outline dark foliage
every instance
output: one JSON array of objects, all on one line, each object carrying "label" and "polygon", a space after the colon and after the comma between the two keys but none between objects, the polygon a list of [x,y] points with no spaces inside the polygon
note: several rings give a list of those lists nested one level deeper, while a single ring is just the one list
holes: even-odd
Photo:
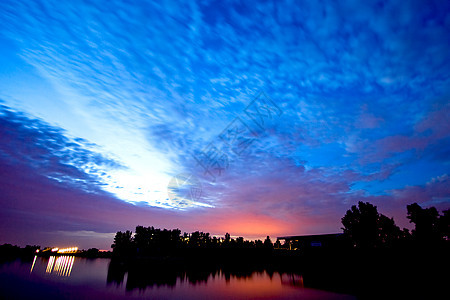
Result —
[{"label": "dark foliage", "polygon": [[134,236],[131,231],[121,232],[117,232],[112,245],[113,251],[116,256],[168,256],[197,249],[273,249],[273,245],[268,235],[264,243],[260,240],[254,241],[245,241],[243,237],[239,237],[235,239],[231,238],[230,234],[227,232],[223,238],[213,237],[208,233],[197,231],[189,234],[185,232],[182,236],[179,229],[168,230],[150,227],[137,226]]},{"label": "dark foliage", "polygon": [[407,235],[407,231],[402,231],[399,227],[395,225],[393,218],[389,218],[377,211],[377,207],[369,203],[358,202],[358,206],[352,206],[350,210],[348,210],[342,220],[344,234],[353,242],[356,247],[361,248],[384,247],[389,247]]},{"label": "dark foliage", "polygon": [[439,215],[438,211],[433,207],[427,208],[423,208],[416,203],[407,206],[407,217],[410,221],[410,222],[415,224],[415,229],[411,231],[413,238],[419,243],[436,243],[440,242],[444,240],[449,240],[450,220],[450,215],[449,210],[444,210],[443,215]]}]

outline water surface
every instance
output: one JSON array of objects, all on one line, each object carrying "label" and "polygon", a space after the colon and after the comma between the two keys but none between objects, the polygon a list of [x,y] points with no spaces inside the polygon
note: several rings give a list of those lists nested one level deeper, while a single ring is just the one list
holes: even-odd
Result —
[{"label": "water surface", "polygon": [[31,261],[24,261],[18,260],[0,265],[0,298],[13,299],[45,299],[51,297],[59,299],[132,299],[146,298],[155,299],[321,299],[353,299],[355,297],[304,287],[302,275],[274,272],[258,271],[235,275],[225,272],[219,269],[198,274],[186,272],[167,277],[167,272],[158,276],[159,272],[154,270],[147,266],[137,274],[131,275],[125,272],[118,276],[111,266],[111,260],[102,258],[91,259],[69,256],[49,257],[51,258],[36,257]]}]

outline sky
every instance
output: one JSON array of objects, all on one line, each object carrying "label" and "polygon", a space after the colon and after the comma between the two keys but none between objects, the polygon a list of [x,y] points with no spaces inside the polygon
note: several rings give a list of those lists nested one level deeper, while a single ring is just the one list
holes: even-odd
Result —
[{"label": "sky", "polygon": [[361,201],[372,203],[401,227],[413,228],[406,217],[406,205],[416,202],[423,207],[433,206],[441,211],[450,207],[450,1],[36,1],[4,1],[0,2],[0,189],[0,243],[109,248],[116,231],[133,230],[138,225],[181,230],[185,232],[202,231],[221,236],[226,233],[251,239],[282,236],[341,232],[341,219],[349,208]]}]

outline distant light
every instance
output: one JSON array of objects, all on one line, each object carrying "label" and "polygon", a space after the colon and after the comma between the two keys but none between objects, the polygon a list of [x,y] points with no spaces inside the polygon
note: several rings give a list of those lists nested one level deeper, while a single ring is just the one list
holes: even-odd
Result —
[{"label": "distant light", "polygon": [[59,253],[76,253],[78,251],[78,247],[70,247],[68,248],[59,249],[58,252]]},{"label": "distant light", "polygon": [[36,253],[39,253],[40,250],[38,249],[36,249]]},{"label": "distant light", "polygon": [[59,250],[59,248],[52,248],[51,251],[54,252]]}]

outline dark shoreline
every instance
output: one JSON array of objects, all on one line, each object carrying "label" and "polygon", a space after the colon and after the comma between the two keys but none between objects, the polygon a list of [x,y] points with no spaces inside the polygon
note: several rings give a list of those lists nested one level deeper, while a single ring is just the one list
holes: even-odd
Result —
[{"label": "dark shoreline", "polygon": [[219,270],[228,276],[250,276],[253,272],[257,272],[298,274],[302,276],[302,284],[306,287],[346,294],[354,295],[361,299],[393,299],[397,298],[420,299],[434,298],[447,293],[447,284],[450,280],[448,272],[448,247],[432,248],[415,247],[400,249],[348,249],[342,250],[330,249],[301,253],[297,251],[281,250],[276,250],[257,253],[253,251],[241,252],[241,256],[231,255],[223,255],[219,252],[199,253],[186,253],[180,256],[159,257],[112,257],[108,273],[108,282],[120,284],[124,281],[125,272],[128,274],[126,286],[129,290],[154,286],[175,284],[177,278],[186,278],[191,281],[206,281],[209,275],[214,275]]},{"label": "dark shoreline", "polygon": [[[181,249],[168,255],[137,255],[121,256],[108,252],[100,252],[95,255],[87,255],[87,251],[73,254],[55,254],[59,256],[70,255],[87,258],[110,258],[107,279],[108,284],[123,284],[127,273],[126,289],[131,290],[163,285],[174,286],[178,278],[186,278],[190,283],[206,282],[209,276],[215,276],[219,271],[226,276],[249,277],[255,272],[296,274],[302,277],[302,286],[339,293],[353,295],[361,299],[393,299],[397,298],[420,299],[440,298],[447,293],[450,265],[448,258],[450,247],[449,242],[438,245],[424,245],[410,244],[394,248],[375,248],[369,249],[347,248],[343,249],[319,248],[301,252],[283,249],[226,249],[222,248],[210,249]],[[45,257],[55,253],[30,253],[19,247],[12,249],[19,250],[8,255],[3,251],[1,262],[11,261],[19,258],[24,261],[31,261],[34,256]]]}]

